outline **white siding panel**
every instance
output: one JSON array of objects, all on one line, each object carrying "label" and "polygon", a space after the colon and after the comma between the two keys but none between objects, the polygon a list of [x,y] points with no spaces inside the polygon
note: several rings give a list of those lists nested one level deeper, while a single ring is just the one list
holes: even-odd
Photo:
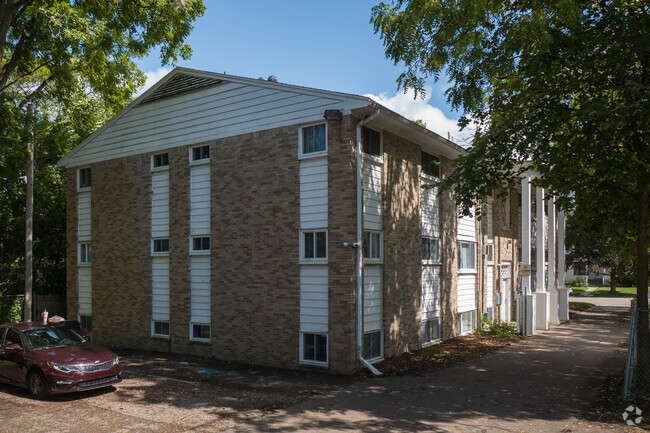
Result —
[{"label": "white siding panel", "polygon": [[210,235],[210,164],[203,165],[195,166],[191,167],[190,182],[190,235]]},{"label": "white siding panel", "polygon": [[365,159],[363,169],[364,176],[363,183],[363,219],[364,229],[373,230],[382,230],[382,192],[381,188],[382,180],[382,166],[378,165],[367,159]]},{"label": "white siding panel", "polygon": [[476,242],[475,220],[474,209],[475,208],[471,208],[472,216],[463,216],[458,218],[458,240]]},{"label": "white siding panel", "polygon": [[191,322],[197,323],[210,324],[211,320],[210,291],[210,256],[192,256],[190,259],[190,279],[191,301]]},{"label": "white siding panel", "polygon": [[78,241],[86,241],[91,240],[91,191],[84,191],[78,193]]},{"label": "white siding panel", "polygon": [[493,307],[494,305],[494,266],[487,266],[487,273],[486,302],[486,308]]},{"label": "white siding panel", "polygon": [[91,268],[88,266],[81,266],[78,270],[78,278],[79,300],[79,315],[88,316],[92,316],[92,296],[91,273]]},{"label": "white siding panel", "polygon": [[328,269],[327,265],[304,265],[300,267],[300,324],[302,332],[328,333]]},{"label": "white siding panel", "polygon": [[422,216],[422,232],[423,236],[440,237],[439,203],[437,188],[432,188],[428,189],[422,189],[422,198],[421,202]]},{"label": "white siding panel", "polygon": [[152,172],[152,237],[169,237],[169,171],[165,170],[166,171]]},{"label": "white siding panel", "polygon": [[170,277],[169,264],[169,257],[152,257],[152,320],[168,321],[170,311],[169,290],[170,286],[169,281]]},{"label": "white siding panel", "polygon": [[474,310],[476,309],[475,282],[476,275],[472,274],[459,274],[457,286],[458,284],[457,294],[458,298],[457,303],[458,313]]},{"label": "white siding panel", "polygon": [[382,329],[382,266],[364,266],[364,297],[363,304],[364,332]]},{"label": "white siding panel", "polygon": [[328,225],[328,174],[327,157],[322,158],[316,158],[304,159],[300,161],[300,221],[302,229],[321,228],[326,228]]},{"label": "white siding panel", "polygon": [[440,266],[424,266],[422,269],[422,317],[424,320],[438,317],[440,316]]}]

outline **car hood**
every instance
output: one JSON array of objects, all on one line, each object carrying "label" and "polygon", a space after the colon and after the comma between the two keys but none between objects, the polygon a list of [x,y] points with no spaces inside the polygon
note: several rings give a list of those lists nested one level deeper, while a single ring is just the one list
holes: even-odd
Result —
[{"label": "car hood", "polygon": [[71,365],[76,364],[95,364],[108,361],[116,357],[113,352],[100,346],[90,343],[83,343],[83,344],[67,346],[45,348],[41,349],[33,350],[30,355],[34,358],[39,358],[45,361],[50,361],[58,363]]}]

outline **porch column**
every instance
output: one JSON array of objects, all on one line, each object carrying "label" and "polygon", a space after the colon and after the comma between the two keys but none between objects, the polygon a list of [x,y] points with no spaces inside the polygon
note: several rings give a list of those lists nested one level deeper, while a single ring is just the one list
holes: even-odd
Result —
[{"label": "porch column", "polygon": [[537,232],[536,241],[536,329],[545,330],[549,327],[550,306],[549,298],[549,294],[546,290],[545,248],[546,232],[545,228],[544,189],[538,187],[536,190],[536,234]]},{"label": "porch column", "polygon": [[[519,289],[517,299],[517,321],[519,329],[524,335],[531,336],[535,334],[535,296],[531,291],[531,275],[521,277],[522,285]],[[521,263],[531,265],[531,194],[530,175],[526,174],[521,180],[522,198],[522,212],[521,221],[522,233],[521,240],[522,244]]]},{"label": "porch column", "polygon": [[550,324],[559,324],[558,311],[558,294],[556,284],[556,218],[554,197],[548,197],[548,251],[548,288],[550,295],[550,313],[549,320]]},{"label": "porch column", "polygon": [[559,321],[569,321],[569,298],[568,289],[566,289],[565,280],[565,215],[563,210],[558,213],[558,244],[557,248],[558,252],[558,302],[559,306],[558,311]]}]

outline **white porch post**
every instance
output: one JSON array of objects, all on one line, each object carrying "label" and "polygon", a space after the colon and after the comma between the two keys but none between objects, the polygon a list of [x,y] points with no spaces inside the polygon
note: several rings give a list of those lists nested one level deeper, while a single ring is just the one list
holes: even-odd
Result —
[{"label": "white porch post", "polygon": [[555,202],[554,197],[549,197],[548,200],[548,280],[548,288],[550,295],[550,315],[549,320],[550,324],[559,324],[558,311],[558,294],[556,284],[556,225]]},{"label": "white porch post", "polygon": [[546,237],[545,224],[544,195],[544,189],[538,187],[536,190],[536,280],[536,329],[546,330],[549,326],[549,294],[546,289],[545,249],[545,241]]},{"label": "white porch post", "polygon": [[560,321],[569,321],[569,294],[565,284],[565,215],[563,211],[558,212],[558,295],[558,302],[559,306],[558,313]]},{"label": "white porch post", "polygon": [[[531,292],[531,275],[521,277],[522,285],[519,289],[520,293],[518,297],[518,311],[517,320],[520,328],[527,337],[535,334],[535,296]],[[522,233],[521,240],[522,244],[521,263],[531,265],[531,196],[530,175],[526,174],[521,180],[522,198],[522,212],[521,221]]]}]

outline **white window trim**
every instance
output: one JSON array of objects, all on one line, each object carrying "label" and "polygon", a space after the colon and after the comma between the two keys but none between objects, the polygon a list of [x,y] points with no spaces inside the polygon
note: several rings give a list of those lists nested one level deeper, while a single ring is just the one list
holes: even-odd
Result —
[{"label": "white window trim", "polygon": [[367,160],[374,162],[378,164],[383,164],[383,157],[384,151],[383,146],[384,148],[383,141],[384,135],[383,130],[378,130],[373,128],[365,127],[379,133],[380,135],[380,156],[370,154],[363,152],[363,142],[361,146],[363,157]]},{"label": "white window trim", "polygon": [[477,244],[476,242],[468,241],[464,241],[458,240],[456,246],[457,244],[457,256],[460,249],[460,243],[474,244],[474,268],[460,268],[460,262],[459,260],[458,267],[458,273],[461,274],[477,274],[476,263],[477,265],[476,248]]},{"label": "white window trim", "polygon": [[[92,260],[92,251],[91,242],[87,242],[79,241],[78,244],[77,254],[78,256],[78,265],[81,266],[91,266]],[[81,259],[81,251],[82,245],[88,245],[89,247],[91,259],[90,261],[82,262]]]},{"label": "white window trim", "polygon": [[[379,362],[383,360],[384,360],[384,331],[382,327],[382,329],[368,330],[369,331],[364,330],[364,338],[366,336],[365,335],[371,333],[380,332],[380,353],[379,357],[369,358],[365,360],[371,363]],[[361,350],[363,355],[363,349],[365,345],[363,344]],[[363,339],[362,342],[363,343]]]},{"label": "white window trim", "polygon": [[[328,229],[306,229],[300,231],[299,236],[299,264],[328,264],[329,248],[329,238]],[[304,233],[315,233],[317,232],[325,232],[326,240],[326,258],[308,258],[304,257]]]},{"label": "white window trim", "polygon": [[438,344],[442,342],[442,327],[441,318],[439,317],[432,317],[434,318],[424,319],[421,322],[421,330],[424,323],[425,322],[433,320],[437,320],[438,321],[439,333],[440,334],[438,338],[425,343],[422,343],[422,348],[427,347]]},{"label": "white window trim", "polygon": [[209,149],[211,144],[207,144],[203,144],[195,145],[190,147],[189,150],[189,162],[190,166],[196,166],[210,163],[210,162],[212,155],[212,149],[210,149],[210,157],[203,159],[195,160],[191,159],[193,158],[193,149],[196,148],[208,146]]},{"label": "white window trim", "polygon": [[[189,327],[189,331],[190,341],[205,343],[210,343],[211,341],[212,333],[211,324],[209,323],[194,322],[190,322]],[[193,326],[195,325],[206,326],[210,327],[210,338],[198,338],[193,336]]]},{"label": "white window trim", "polygon": [[[384,236],[383,231],[375,230],[364,230],[364,234],[367,232],[377,234],[379,234],[379,240],[380,244],[379,253],[379,258],[371,258],[363,257],[363,262],[366,264],[383,264],[384,258],[383,252],[384,248]],[[360,247],[363,248],[363,245]]]},{"label": "white window trim", "polygon": [[[151,239],[151,256],[156,257],[163,256],[167,256],[171,255],[169,251],[163,252],[155,252],[154,249],[154,242],[157,240],[162,240],[166,239],[169,240],[169,237],[156,237]],[[170,250],[171,248],[171,242],[170,244]]]},{"label": "white window trim", "polygon": [[[159,334],[155,333],[155,323],[157,322],[170,324],[169,320],[156,320],[152,319],[151,322],[151,337],[155,338],[164,339],[169,339],[171,335]],[[171,334],[171,330],[170,328],[170,332]]]},{"label": "white window trim", "polygon": [[[90,191],[92,186],[92,170],[90,166],[86,166],[84,167],[79,167],[77,170],[77,191],[79,192]],[[83,169],[91,169],[91,185],[87,187],[81,187],[80,184],[81,183],[80,174],[81,170],[85,170]]]},{"label": "white window trim", "polygon": [[441,253],[441,238],[439,237],[422,235],[421,238],[432,239],[437,239],[438,241],[439,253],[439,258],[437,261],[433,260],[428,260],[422,259],[422,264],[425,265],[441,265],[442,260],[441,259],[442,254]]},{"label": "white window trim", "polygon": [[[300,354],[300,359],[299,363],[302,365],[306,365],[322,367],[328,367],[329,363],[329,337],[328,333],[318,332],[313,332],[301,331],[300,334],[299,348]],[[322,335],[326,337],[326,355],[327,361],[318,361],[314,360],[304,359],[304,334]]]},{"label": "white window trim", "polygon": [[[299,127],[298,140],[298,159],[305,159],[322,157],[328,155],[328,126],[327,122],[318,121],[313,123],[303,125]],[[307,153],[303,153],[303,128],[311,127],[316,126],[324,123],[325,127],[325,150],[316,152]]]},{"label": "white window trim", "polygon": [[162,152],[157,152],[151,155],[151,171],[154,172],[165,171],[169,170],[170,163],[167,165],[156,167],[154,167],[154,156],[159,155],[167,153],[168,155],[168,160],[169,158],[169,153],[168,151],[164,151]]},{"label": "white window trim", "polygon": [[[212,239],[210,239],[210,249],[204,250],[194,250],[193,247],[193,240],[196,238],[211,238],[211,236],[209,235],[193,235],[189,237],[189,247],[190,255],[209,255],[211,254],[212,246]],[[152,247],[153,249],[153,244]]]},{"label": "white window trim", "polygon": [[[461,312],[463,313],[459,312],[457,314],[457,335],[459,336],[468,334],[472,332],[476,329],[477,323],[477,317],[476,310],[468,310],[470,311]],[[469,313],[473,313],[472,318],[472,322],[470,326],[470,330],[461,333],[461,326],[460,326],[462,321],[461,316],[463,314],[467,314]]]},{"label": "white window trim", "polygon": [[[495,251],[493,241],[489,240],[487,244],[486,245],[486,260],[488,265],[494,265],[495,263]],[[492,252],[492,260],[489,260],[489,255],[488,251],[491,246]]]}]

